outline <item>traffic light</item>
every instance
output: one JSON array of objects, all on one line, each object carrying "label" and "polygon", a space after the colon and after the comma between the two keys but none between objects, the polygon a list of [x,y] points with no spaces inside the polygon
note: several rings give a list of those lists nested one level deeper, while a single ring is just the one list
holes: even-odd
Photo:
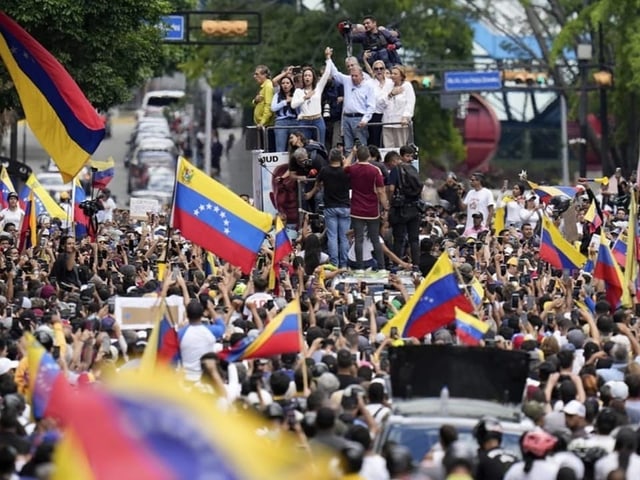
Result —
[{"label": "traffic light", "polygon": [[613,84],[613,73],[607,70],[601,70],[592,74],[596,84],[600,87],[611,87]]},{"label": "traffic light", "polygon": [[208,36],[227,37],[247,36],[248,32],[248,21],[244,20],[204,20],[201,25],[203,33]]},{"label": "traffic light", "polygon": [[522,69],[517,69],[513,70],[503,70],[501,73],[503,82],[510,81],[514,82],[516,84],[525,84],[532,87],[534,84],[541,85],[546,85],[548,80],[547,74],[543,72],[532,72]]}]

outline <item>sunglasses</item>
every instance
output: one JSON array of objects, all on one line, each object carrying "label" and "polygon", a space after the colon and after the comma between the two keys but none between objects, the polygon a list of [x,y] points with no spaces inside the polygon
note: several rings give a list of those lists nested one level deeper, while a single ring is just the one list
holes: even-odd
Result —
[{"label": "sunglasses", "polygon": [[376,71],[384,71],[384,67],[374,67],[373,70]]}]

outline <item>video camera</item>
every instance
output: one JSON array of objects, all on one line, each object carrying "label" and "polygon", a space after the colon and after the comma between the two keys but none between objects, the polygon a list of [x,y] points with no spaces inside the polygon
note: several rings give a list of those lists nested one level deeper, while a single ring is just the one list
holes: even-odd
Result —
[{"label": "video camera", "polygon": [[346,36],[350,35],[353,26],[351,22],[348,20],[343,20],[337,24],[338,31],[344,36]]},{"label": "video camera", "polygon": [[82,209],[83,213],[89,217],[91,217],[97,213],[98,211],[103,210],[103,206],[95,200],[85,200],[78,205]]}]

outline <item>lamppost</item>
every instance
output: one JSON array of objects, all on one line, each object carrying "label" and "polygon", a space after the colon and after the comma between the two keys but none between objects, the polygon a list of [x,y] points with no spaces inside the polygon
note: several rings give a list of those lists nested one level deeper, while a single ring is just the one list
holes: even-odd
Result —
[{"label": "lamppost", "polygon": [[587,66],[592,57],[592,44],[582,43],[577,46],[577,55],[579,64],[580,86],[579,120],[580,132],[579,159],[579,176],[583,178],[587,176],[586,166],[587,144],[587,114],[588,108],[587,85]]}]

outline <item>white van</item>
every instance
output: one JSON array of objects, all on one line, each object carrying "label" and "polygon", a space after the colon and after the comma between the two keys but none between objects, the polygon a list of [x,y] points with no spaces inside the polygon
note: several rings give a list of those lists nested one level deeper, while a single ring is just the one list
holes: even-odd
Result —
[{"label": "white van", "polygon": [[138,120],[150,113],[162,112],[165,107],[172,106],[179,103],[184,97],[186,93],[182,90],[158,90],[147,92],[144,97],[140,108],[137,113]]}]

